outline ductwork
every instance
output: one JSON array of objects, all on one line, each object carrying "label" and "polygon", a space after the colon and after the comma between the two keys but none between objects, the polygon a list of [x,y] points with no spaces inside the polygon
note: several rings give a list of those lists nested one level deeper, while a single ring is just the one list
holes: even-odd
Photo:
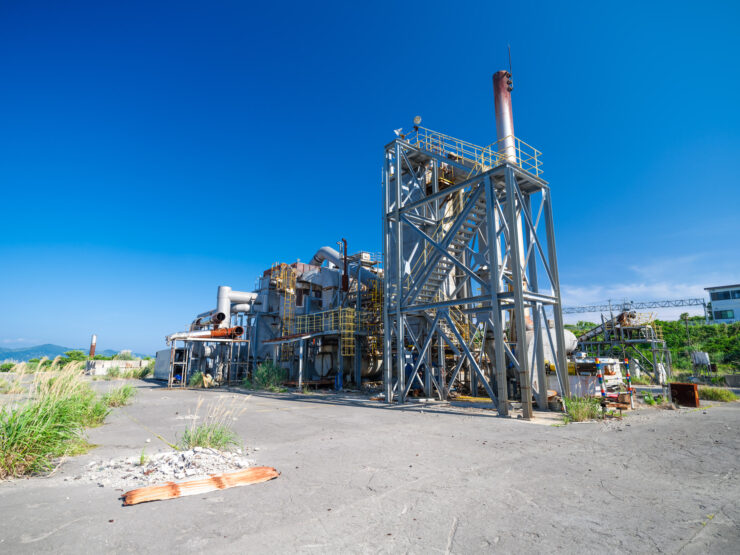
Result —
[{"label": "ductwork", "polygon": [[[315,254],[309,264],[319,266],[326,260],[338,268],[341,268],[343,264],[342,256],[334,249],[328,246],[322,246]],[[354,262],[349,264],[348,272],[350,277],[356,277],[359,265],[359,278],[361,283],[367,286],[377,283],[380,287],[380,279],[378,275],[371,271],[363,267],[358,262]]]},{"label": "ductwork", "polygon": [[232,303],[236,303],[240,304],[245,303],[253,303],[256,299],[258,295],[257,293],[234,291],[228,286],[219,286],[217,296],[217,306],[216,311],[225,315],[227,315],[227,324],[219,323],[218,326],[228,325],[230,321],[230,317],[233,312]]},{"label": "ductwork", "polygon": [[210,325],[219,326],[226,319],[226,315],[221,312],[212,311],[212,312],[203,317],[199,317],[195,320],[194,324],[198,326],[206,326]]}]

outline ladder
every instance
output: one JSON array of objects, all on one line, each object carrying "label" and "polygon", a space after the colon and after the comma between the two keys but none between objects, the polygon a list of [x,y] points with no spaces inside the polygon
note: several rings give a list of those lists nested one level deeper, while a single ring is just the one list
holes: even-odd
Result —
[{"label": "ladder", "polygon": [[[296,275],[292,268],[287,264],[283,263],[274,263],[271,269],[271,275],[275,280],[276,290],[282,293],[282,336],[287,336],[294,333],[295,319],[295,303]],[[292,343],[284,343],[281,347],[280,360],[287,361],[292,360],[293,356],[294,346]]]}]

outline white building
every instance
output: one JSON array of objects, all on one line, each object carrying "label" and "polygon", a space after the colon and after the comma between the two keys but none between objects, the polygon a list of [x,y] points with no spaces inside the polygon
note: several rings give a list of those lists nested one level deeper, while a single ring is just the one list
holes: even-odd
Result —
[{"label": "white building", "polygon": [[740,321],[740,283],[734,285],[718,286],[704,288],[709,292],[711,303],[711,315],[714,321],[720,323],[730,323]]}]

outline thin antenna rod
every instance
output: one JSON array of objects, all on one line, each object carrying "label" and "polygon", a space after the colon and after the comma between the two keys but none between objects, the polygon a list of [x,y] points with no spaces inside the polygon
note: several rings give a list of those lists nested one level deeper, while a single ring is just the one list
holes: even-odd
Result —
[{"label": "thin antenna rod", "polygon": [[511,48],[509,43],[508,48],[509,66],[509,73],[512,74],[512,70],[511,55]]}]

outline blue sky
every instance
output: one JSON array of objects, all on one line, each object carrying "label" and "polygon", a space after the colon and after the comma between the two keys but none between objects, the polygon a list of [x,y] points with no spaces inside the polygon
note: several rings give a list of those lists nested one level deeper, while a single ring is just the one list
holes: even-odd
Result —
[{"label": "blue sky", "polygon": [[347,237],[351,250],[380,250],[380,174],[383,146],[418,113],[426,126],[483,145],[495,140],[491,73],[507,67],[506,44],[512,44],[515,133],[544,153],[544,176],[552,185],[561,282],[566,305],[626,297],[639,300],[703,296],[703,286],[740,282],[740,184],[737,175],[740,146],[740,9],[735,2],[573,3],[483,2],[328,3],[164,2],[35,2],[10,0],[0,4],[0,183],[3,209],[0,228],[0,346],[13,347],[49,342],[72,346],[85,345],[96,331],[100,347],[155,352],[166,334],[183,328],[195,313],[212,308],[219,283],[250,290],[258,273],[276,261],[308,260],[318,247]]}]

